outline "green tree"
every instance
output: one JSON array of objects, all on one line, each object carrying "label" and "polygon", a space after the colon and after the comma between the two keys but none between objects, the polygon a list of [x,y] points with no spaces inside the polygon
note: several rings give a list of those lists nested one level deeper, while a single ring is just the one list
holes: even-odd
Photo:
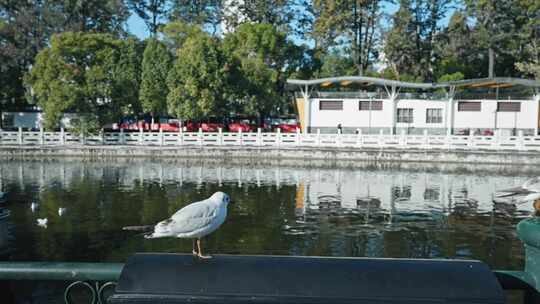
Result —
[{"label": "green tree", "polygon": [[467,23],[467,17],[462,11],[456,11],[451,17],[448,25],[439,36],[439,40],[436,48],[439,58],[435,71],[437,77],[447,74],[451,74],[459,72],[468,78],[477,78],[481,77],[481,66],[476,63],[480,60],[473,44],[472,29]]},{"label": "green tree", "polygon": [[413,75],[418,73],[417,66],[420,59],[418,56],[417,45],[416,46],[417,36],[416,27],[411,8],[411,4],[409,0],[402,0],[400,3],[400,8],[393,17],[393,24],[391,29],[386,36],[386,41],[384,49],[385,58],[388,62],[390,68],[399,80],[401,74],[408,74]]},{"label": "green tree", "polygon": [[208,28],[213,35],[217,34],[220,25],[222,13],[222,0],[216,0],[194,1],[192,0],[172,0],[171,5],[169,19],[171,20],[183,22],[187,24]]},{"label": "green tree", "polygon": [[50,43],[51,34],[68,31],[86,31],[110,33],[118,36],[124,34],[123,26],[129,14],[123,1],[113,0],[101,0],[79,1],[53,0],[49,1],[35,0],[16,1],[0,0],[0,85],[2,92],[0,97],[5,104],[23,105],[25,101],[25,94],[26,90],[23,84],[23,76],[34,63],[34,59],[39,51]]},{"label": "green tree", "polygon": [[[109,34],[87,33],[75,33],[67,32],[52,37],[51,46],[40,51],[36,58],[36,62],[26,78],[26,84],[32,87],[38,105],[43,109],[45,116],[45,127],[49,129],[58,127],[60,118],[64,112],[69,111],[76,113],[79,117],[77,129],[84,133],[94,131],[106,123],[116,120],[123,115],[122,111],[129,102],[133,102],[133,96],[126,95],[135,81],[127,81],[129,71],[124,74],[119,72],[132,62],[128,58],[134,57],[129,54],[122,55],[129,47],[129,41],[126,47],[118,40]],[[123,84],[128,87],[122,88]]]},{"label": "green tree", "polygon": [[378,20],[381,20],[381,3],[384,1],[376,0],[371,0],[365,1],[361,0],[349,1],[344,0],[334,1],[313,0],[313,7],[317,17],[314,19],[314,26],[313,35],[317,41],[322,42],[325,48],[337,47],[344,50],[351,55],[352,62],[356,68],[356,75],[363,75],[374,58],[377,58],[377,52],[376,45],[379,34]]},{"label": "green tree", "polygon": [[478,51],[484,54],[482,62],[488,70],[483,74],[493,78],[496,74],[501,75],[511,75],[515,74],[516,51],[519,50],[520,41],[519,32],[522,30],[525,20],[522,16],[523,12],[518,0],[466,0],[465,3],[468,11],[475,23],[473,40]]},{"label": "green tree", "polygon": [[204,32],[200,26],[191,24],[181,21],[175,21],[167,24],[163,27],[162,32],[164,36],[164,42],[173,53],[176,53],[178,49],[180,49],[189,37],[197,37],[204,36]]},{"label": "green tree", "polygon": [[167,113],[167,98],[168,92],[167,81],[167,77],[172,65],[172,59],[170,54],[165,45],[153,37],[147,41],[146,47],[144,51],[142,63],[142,78],[140,90],[140,99],[143,111],[152,113],[163,114]]},{"label": "green tree", "polygon": [[533,77],[540,81],[540,1],[530,0],[524,0],[519,2],[522,13],[518,18],[524,22],[522,29],[519,32],[520,37],[523,44],[521,57],[516,65],[517,69],[527,77]]},{"label": "green tree", "polygon": [[299,61],[297,57],[302,55],[294,45],[287,40],[285,34],[276,30],[271,24],[258,24],[244,23],[237,28],[235,32],[227,34],[224,39],[224,48],[229,60],[239,70],[239,78],[233,80],[237,94],[236,99],[245,114],[258,116],[260,120],[278,108],[282,108],[285,102],[284,91],[284,84],[291,70],[296,70]]},{"label": "green tree", "polygon": [[190,120],[199,120],[221,115],[225,113],[224,102],[224,89],[226,73],[226,67],[224,58],[218,41],[205,33],[200,34],[188,37],[177,51],[177,57],[172,68],[169,73],[167,82],[169,91],[167,98],[168,111],[180,118]]},{"label": "green tree", "polygon": [[[111,105],[113,113],[117,113],[121,115],[126,114],[136,114],[142,112],[141,102],[139,94],[141,85],[142,63],[144,44],[132,37],[119,41],[113,65],[111,78],[113,86],[110,98],[114,101]],[[115,119],[116,117],[111,118]]]}]

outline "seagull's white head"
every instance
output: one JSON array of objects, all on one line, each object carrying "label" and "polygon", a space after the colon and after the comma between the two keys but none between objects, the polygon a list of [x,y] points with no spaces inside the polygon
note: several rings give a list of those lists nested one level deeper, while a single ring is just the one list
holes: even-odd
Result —
[{"label": "seagull's white head", "polygon": [[220,204],[224,204],[226,207],[229,203],[233,203],[232,202],[228,194],[225,193],[220,191],[213,194],[210,198],[211,200],[219,202]]}]

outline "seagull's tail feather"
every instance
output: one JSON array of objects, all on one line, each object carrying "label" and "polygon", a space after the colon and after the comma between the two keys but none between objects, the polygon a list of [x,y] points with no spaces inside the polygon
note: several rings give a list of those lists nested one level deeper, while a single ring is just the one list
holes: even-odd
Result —
[{"label": "seagull's tail feather", "polygon": [[126,226],[122,228],[122,230],[129,231],[138,231],[149,232],[153,230],[154,226],[152,225],[147,225],[143,226]]}]

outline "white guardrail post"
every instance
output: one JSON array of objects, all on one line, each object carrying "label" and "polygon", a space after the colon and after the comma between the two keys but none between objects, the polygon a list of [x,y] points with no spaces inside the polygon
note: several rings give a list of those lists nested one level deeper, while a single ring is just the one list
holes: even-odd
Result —
[{"label": "white guardrail post", "polygon": [[[475,145],[473,144],[475,144],[474,140],[474,136],[470,134],[469,133],[468,138],[467,145],[468,149],[473,149]],[[448,150],[450,150],[450,145],[449,143]]]},{"label": "white guardrail post", "polygon": [[276,141],[277,147],[280,147],[281,145],[281,132],[280,128],[277,128]]},{"label": "white guardrail post", "polygon": [[203,146],[203,133],[202,128],[199,128],[198,131],[198,142],[199,146]]},{"label": "white guardrail post", "polygon": [[223,133],[222,128],[218,128],[218,134],[217,143],[219,146],[223,146]]},{"label": "white guardrail post", "polygon": [[18,144],[21,145],[23,144],[23,134],[22,129],[20,126],[18,129]]},{"label": "white guardrail post", "polygon": [[340,129],[338,129],[337,132],[336,140],[335,143],[337,147],[341,147],[342,145],[342,130]]},{"label": "white guardrail post", "polygon": [[60,129],[60,141],[59,141],[61,145],[65,145],[65,131],[63,127],[61,128]]},{"label": "white guardrail post", "polygon": [[263,143],[262,131],[260,127],[258,127],[257,130],[257,145],[262,147]]},{"label": "white guardrail post", "polygon": [[183,127],[180,127],[179,130],[178,139],[178,143],[181,147],[183,144],[183,136],[184,132],[183,131]]},{"label": "white guardrail post", "polygon": [[400,133],[400,137],[398,141],[398,146],[401,148],[405,148],[406,146],[407,139],[406,136],[406,132],[403,128]]},{"label": "white guardrail post", "polygon": [[296,146],[300,146],[301,144],[301,136],[300,129],[298,128],[296,128],[296,141],[295,139]]},{"label": "white guardrail post", "polygon": [[320,129],[317,129],[316,138],[316,146],[321,146],[321,133]]},{"label": "white guardrail post", "polygon": [[238,130],[238,143],[241,147],[243,145],[242,130],[240,127]]},{"label": "white guardrail post", "polygon": [[429,140],[428,131],[429,130],[425,129],[423,131],[423,147],[424,149],[428,149],[430,148],[429,144]]},{"label": "white guardrail post", "polygon": [[122,129],[120,129],[120,134],[119,143],[122,145],[126,144],[125,143],[125,137],[124,130]]},{"label": "white guardrail post", "polygon": [[525,150],[524,139],[524,135],[523,130],[519,130],[518,133],[518,149],[521,151]]},{"label": "white guardrail post", "polygon": [[144,145],[144,130],[143,128],[139,128],[139,136],[138,141],[139,145]]},{"label": "white guardrail post", "polygon": [[384,131],[382,128],[379,132],[378,141],[379,148],[383,148],[384,146]]},{"label": "white guardrail post", "polygon": [[358,147],[362,147],[363,143],[363,139],[362,130],[359,128],[357,128],[356,133],[357,134],[356,141],[356,146]]},{"label": "white guardrail post", "polygon": [[159,132],[159,145],[162,146],[164,145],[164,137],[163,130],[160,125]]},{"label": "white guardrail post", "polygon": [[44,132],[43,127],[40,127],[39,132],[39,143],[40,145],[44,145],[45,140],[44,137]]}]

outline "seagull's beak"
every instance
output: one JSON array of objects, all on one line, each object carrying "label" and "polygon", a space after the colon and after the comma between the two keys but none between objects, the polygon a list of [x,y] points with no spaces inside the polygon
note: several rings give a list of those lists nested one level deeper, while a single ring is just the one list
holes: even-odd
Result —
[{"label": "seagull's beak", "polygon": [[233,200],[231,200],[230,199],[229,204],[235,204],[235,201]]}]

